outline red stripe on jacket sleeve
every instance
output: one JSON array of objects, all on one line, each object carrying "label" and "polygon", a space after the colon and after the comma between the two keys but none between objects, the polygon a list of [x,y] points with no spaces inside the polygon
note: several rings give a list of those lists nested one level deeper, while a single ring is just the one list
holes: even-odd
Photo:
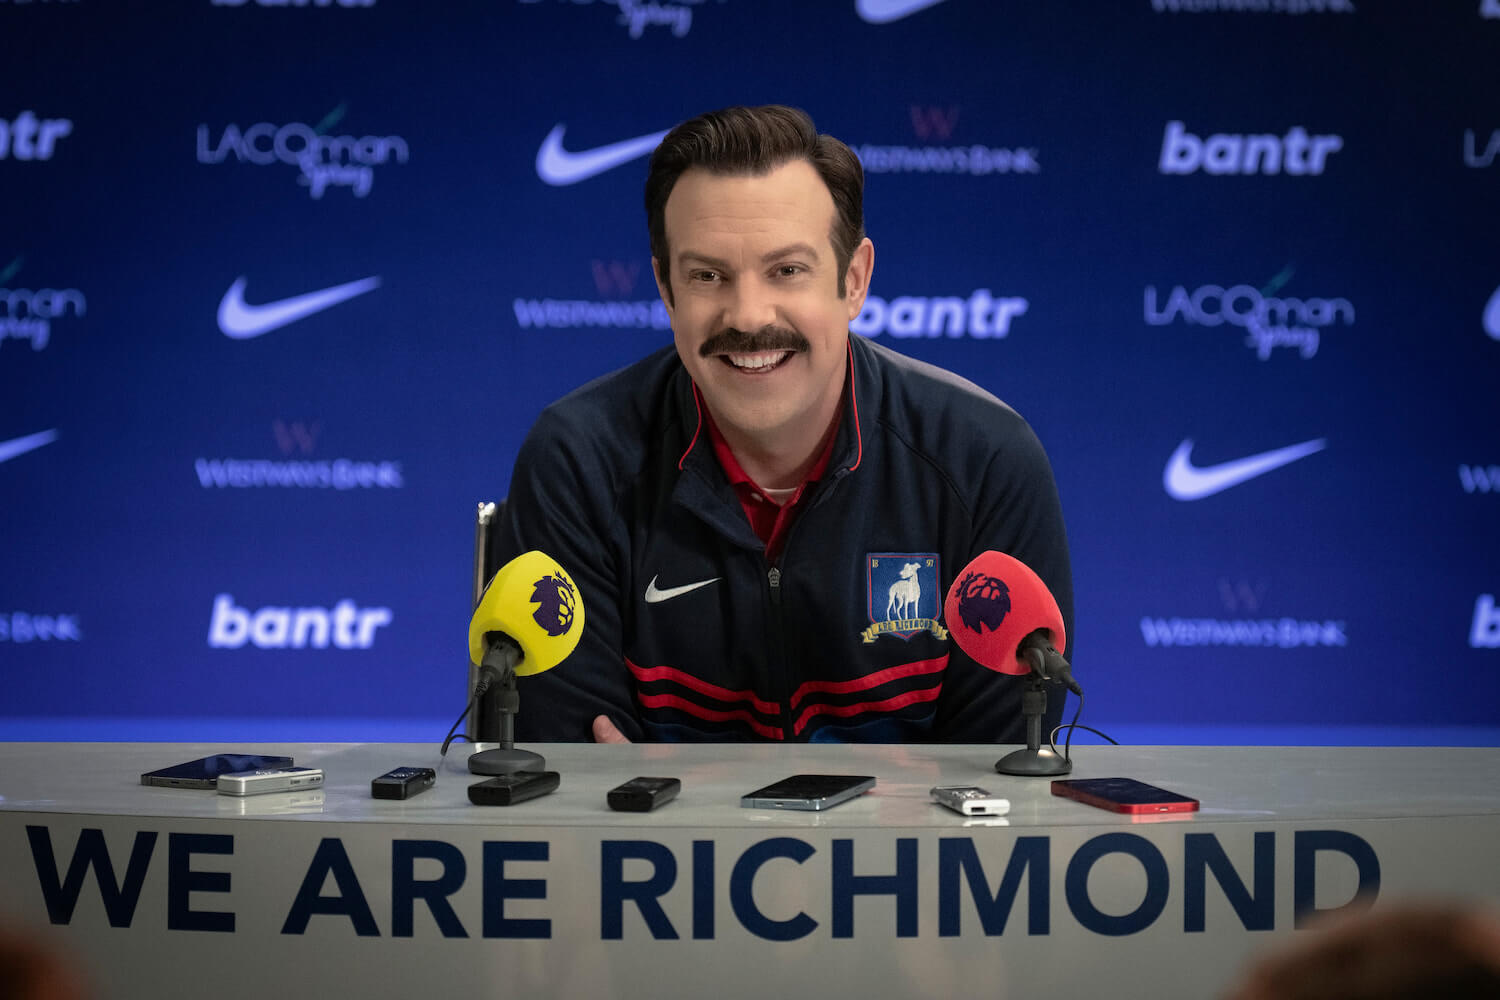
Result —
[{"label": "red stripe on jacket sleeve", "polygon": [[801,734],[810,719],[820,715],[828,715],[844,718],[865,713],[890,712],[913,704],[936,700],[942,687],[939,685],[931,688],[908,692],[887,699],[843,705],[833,705],[813,704],[808,706],[798,718],[794,726],[794,733]]},{"label": "red stripe on jacket sleeve", "polygon": [[801,684],[789,702],[794,709],[809,695],[814,693],[841,694],[870,690],[881,685],[900,679],[942,672],[946,668],[949,657],[945,654],[938,658],[899,665],[870,673],[860,678],[846,681],[812,681]]},{"label": "red stripe on jacket sleeve", "polygon": [[762,700],[750,691],[735,691],[703,680],[686,672],[668,666],[640,667],[626,658],[625,663],[639,683],[658,681],[672,682],[719,701],[730,702],[747,702],[760,712],[774,716],[780,714],[780,704]]},{"label": "red stripe on jacket sleeve", "polygon": [[637,694],[642,704],[648,708],[667,708],[679,710],[694,717],[714,722],[735,721],[743,722],[758,734],[767,739],[778,740],[784,739],[783,730],[779,727],[768,726],[754,717],[751,713],[743,709],[725,710],[710,709],[675,695],[665,694]]}]

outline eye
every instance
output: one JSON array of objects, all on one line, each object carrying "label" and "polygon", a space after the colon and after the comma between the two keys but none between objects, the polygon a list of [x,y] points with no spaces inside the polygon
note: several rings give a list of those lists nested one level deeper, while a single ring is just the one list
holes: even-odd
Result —
[{"label": "eye", "polygon": [[717,282],[721,280],[721,275],[714,271],[705,269],[697,269],[689,272],[688,277],[690,281],[705,284]]},{"label": "eye", "polygon": [[783,278],[794,277],[805,272],[807,268],[798,264],[783,264],[777,266],[775,270],[776,275]]}]

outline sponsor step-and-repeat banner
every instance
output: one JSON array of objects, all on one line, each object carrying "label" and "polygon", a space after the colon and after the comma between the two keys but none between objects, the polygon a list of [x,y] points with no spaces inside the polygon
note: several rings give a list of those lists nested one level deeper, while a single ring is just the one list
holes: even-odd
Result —
[{"label": "sponsor step-and-repeat banner", "polygon": [[[189,0],[166,13],[112,0],[0,0],[0,35],[12,42],[0,68],[0,281],[0,735],[12,738],[438,740],[463,706],[475,504],[505,496],[520,441],[544,404],[671,341],[667,314],[655,295],[641,201],[646,158],[668,128],[697,112],[734,103],[794,103],[860,155],[878,267],[854,332],[964,375],[1019,409],[1048,447],[1063,498],[1076,580],[1075,673],[1090,695],[1085,720],[1127,739],[1156,742],[1492,742],[1500,732],[1500,211],[1500,5],[1493,0],[1123,0],[1115,3],[937,0],[498,0],[430,5],[404,0]],[[895,601],[852,643],[909,641]],[[870,565],[826,568],[862,581]]]}]

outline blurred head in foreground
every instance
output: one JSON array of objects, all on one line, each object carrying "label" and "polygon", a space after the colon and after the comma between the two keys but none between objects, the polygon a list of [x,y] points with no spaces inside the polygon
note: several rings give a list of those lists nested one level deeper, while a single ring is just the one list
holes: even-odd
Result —
[{"label": "blurred head in foreground", "polygon": [[1332,920],[1253,963],[1239,987],[1228,994],[1228,1000],[1413,1000],[1424,997],[1457,1000],[1500,998],[1500,916],[1472,906],[1440,903],[1410,903],[1372,910]]}]

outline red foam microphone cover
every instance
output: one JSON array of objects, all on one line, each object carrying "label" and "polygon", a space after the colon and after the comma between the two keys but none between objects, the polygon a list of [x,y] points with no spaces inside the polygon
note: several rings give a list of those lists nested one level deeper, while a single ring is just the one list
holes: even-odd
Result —
[{"label": "red foam microphone cover", "polygon": [[945,599],[944,612],[947,628],[961,649],[983,667],[1006,674],[1021,675],[1032,673],[1030,664],[1018,658],[1017,650],[1021,641],[1036,629],[1049,629],[1054,647],[1062,654],[1066,650],[1066,637],[1061,612],[1054,597],[1033,569],[1013,557],[996,551],[986,551],[975,557],[956,577]]}]

